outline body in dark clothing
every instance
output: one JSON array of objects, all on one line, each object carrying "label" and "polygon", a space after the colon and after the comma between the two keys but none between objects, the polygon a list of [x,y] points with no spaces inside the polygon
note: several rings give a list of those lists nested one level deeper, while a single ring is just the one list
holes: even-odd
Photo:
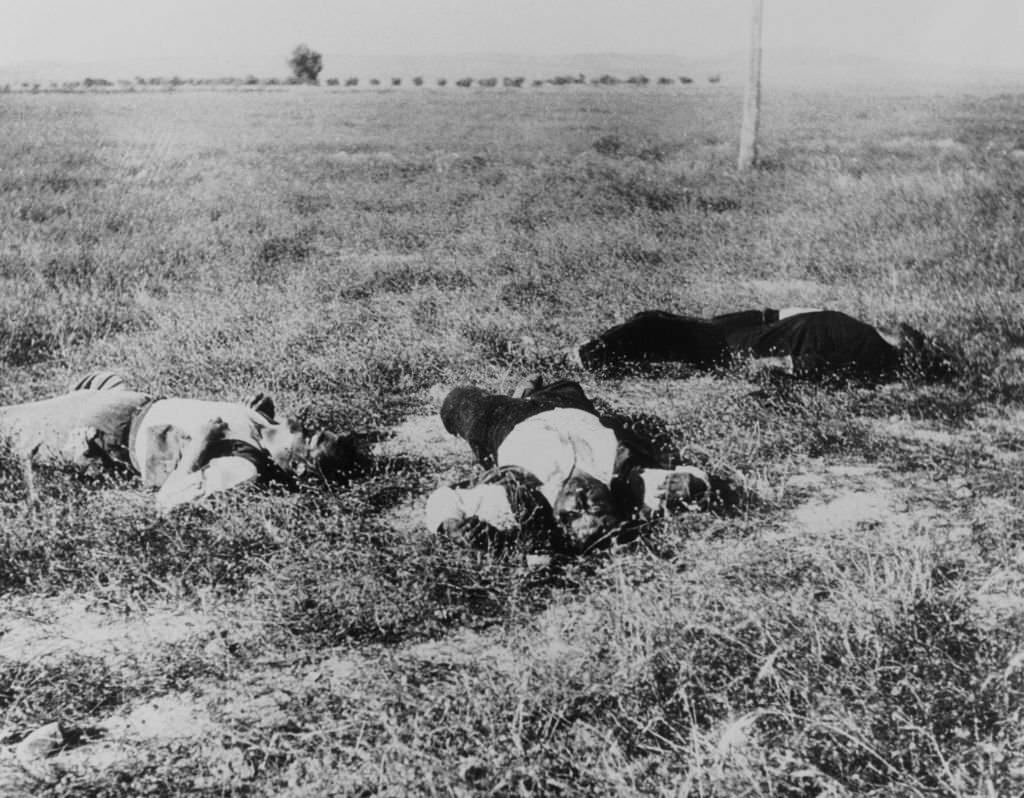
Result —
[{"label": "body in dark clothing", "polygon": [[586,369],[611,364],[642,364],[646,362],[671,360],[688,363],[698,368],[720,365],[738,358],[789,359],[784,366],[780,363],[769,364],[803,378],[821,378],[833,375],[885,378],[895,376],[910,350],[923,342],[923,335],[904,325],[896,338],[901,345],[892,344],[874,327],[839,311],[819,310],[785,315],[771,308],[724,314],[705,320],[658,311],[645,311],[610,329],[580,348],[580,359]]},{"label": "body in dark clothing", "polygon": [[780,311],[770,308],[756,310],[749,310],[717,315],[711,318],[710,322],[720,329],[725,338],[727,346],[731,355],[743,347],[745,338],[755,331],[762,330],[767,326],[780,321]]},{"label": "body in dark clothing", "polygon": [[812,378],[835,374],[884,378],[893,376],[899,369],[902,359],[900,349],[885,339],[875,327],[838,311],[823,310],[795,315],[757,325],[733,325],[729,327],[726,336],[733,354],[740,356],[748,354],[756,358],[791,357],[794,376]]},{"label": "body in dark clothing", "polygon": [[700,368],[712,368],[727,364],[729,357],[729,347],[721,327],[707,320],[654,310],[638,313],[622,324],[613,326],[596,338],[582,345],[579,350],[579,357],[584,369],[595,370],[605,367],[660,362],[686,362]]}]

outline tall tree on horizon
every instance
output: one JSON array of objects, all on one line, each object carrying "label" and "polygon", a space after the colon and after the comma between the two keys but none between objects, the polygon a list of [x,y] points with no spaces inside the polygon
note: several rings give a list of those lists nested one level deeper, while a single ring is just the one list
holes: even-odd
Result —
[{"label": "tall tree on horizon", "polygon": [[299,44],[293,51],[288,63],[292,70],[294,76],[303,83],[317,84],[319,75],[322,70],[322,55],[303,44]]}]

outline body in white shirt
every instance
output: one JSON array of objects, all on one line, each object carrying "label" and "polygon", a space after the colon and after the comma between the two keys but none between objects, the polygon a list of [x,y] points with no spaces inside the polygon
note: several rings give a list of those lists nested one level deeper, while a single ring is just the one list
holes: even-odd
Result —
[{"label": "body in white shirt", "polygon": [[185,503],[257,478],[262,473],[264,460],[288,474],[300,472],[308,451],[307,440],[301,429],[284,420],[275,421],[243,404],[193,399],[170,398],[155,401],[138,421],[131,450],[132,460],[142,477],[144,484],[159,488],[156,499],[159,506],[166,508]]},{"label": "body in white shirt", "polygon": [[597,416],[582,410],[567,408],[560,408],[539,413],[517,424],[498,447],[497,462],[499,466],[517,466],[534,475],[541,483],[540,491],[552,506],[567,480],[573,475],[581,472],[590,476],[607,486],[611,484],[619,445],[615,432],[603,424]]}]

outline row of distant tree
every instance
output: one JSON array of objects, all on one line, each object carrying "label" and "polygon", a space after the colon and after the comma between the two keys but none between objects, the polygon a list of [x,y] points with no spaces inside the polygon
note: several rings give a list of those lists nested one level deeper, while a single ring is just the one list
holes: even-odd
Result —
[{"label": "row of distant tree", "polygon": [[[582,85],[588,83],[592,85],[646,85],[655,81],[658,85],[690,84],[694,82],[693,78],[686,76],[676,78],[662,76],[653,81],[645,75],[636,75],[624,78],[606,74],[588,80],[584,74],[577,75],[562,75],[546,79],[534,79],[529,81],[524,77],[504,77],[500,79],[493,77],[477,79],[466,77],[453,81],[454,86],[469,87],[475,84],[481,87],[495,87],[500,85],[506,88],[520,88],[526,85],[537,87],[548,85]],[[343,81],[345,87],[357,87],[361,83],[358,77],[349,77]],[[411,78],[411,84],[415,86],[424,86],[425,80],[421,75]],[[343,84],[338,78],[329,78],[326,82],[328,86],[337,86]],[[403,85],[403,78],[390,78],[390,85],[397,87]],[[372,86],[382,86],[382,80],[370,77],[368,84]],[[436,78],[436,85],[443,87],[449,84],[445,77]],[[712,75],[707,78],[710,83],[719,83],[720,75]]]},{"label": "row of distant tree", "polygon": [[[131,90],[148,87],[172,88],[182,86],[256,86],[319,85],[319,81],[312,82],[292,76],[285,78],[260,78],[250,75],[243,78],[231,77],[214,78],[148,77],[137,77],[133,80],[124,79],[113,81],[101,78],[87,77],[80,81],[71,81],[42,83],[28,82],[0,85],[0,92],[20,91],[72,91],[84,89],[110,89]],[[613,86],[618,85],[644,86],[654,84],[663,86],[695,83],[694,79],[687,76],[650,78],[642,74],[623,78],[607,74],[588,79],[582,75],[561,75],[546,79],[527,79],[521,76],[497,78],[493,77],[475,79],[466,77],[451,81],[444,77],[438,77],[432,82],[439,87],[454,86],[466,88],[474,85],[485,88],[503,87],[508,88],[577,85]],[[333,78],[325,80],[326,86],[355,88],[363,85],[359,77]],[[369,78],[364,83],[371,87],[389,86],[400,87],[406,82],[400,76],[387,79]],[[429,83],[423,76],[415,76],[408,80],[409,85],[421,87]],[[720,82],[720,75],[709,75],[707,81],[713,84]]]},{"label": "row of distant tree", "polygon": [[[131,91],[136,87],[154,86],[159,87],[237,85],[250,86],[305,85],[319,85],[319,77],[323,69],[322,54],[303,44],[295,47],[288,61],[292,74],[286,79],[271,78],[261,79],[253,75],[241,78],[193,79],[153,77],[136,77],[134,81],[120,80],[114,82],[101,78],[87,77],[81,81],[48,84],[48,89],[53,91],[104,88],[118,88]],[[613,85],[624,84],[638,86],[646,86],[653,81],[643,74],[622,78],[607,74],[588,80],[583,73],[561,75],[546,79],[533,79],[528,84],[535,87],[547,85]],[[497,77],[478,78],[464,77],[453,81],[454,86],[468,88],[475,84],[480,87],[493,88],[500,84]],[[694,80],[689,76],[672,77],[663,76],[656,79],[657,85],[692,84]],[[521,76],[501,78],[500,85],[507,88],[520,88],[527,85],[527,79]],[[42,84],[22,82],[20,88],[26,91],[41,91]],[[359,87],[359,77],[348,77],[342,83],[347,87]],[[422,87],[426,81],[421,75],[410,79],[412,86]],[[389,82],[392,87],[403,86],[403,78],[393,76]],[[328,86],[341,86],[342,80],[336,77],[325,80]],[[371,77],[367,83],[372,87],[382,86],[382,79]],[[435,80],[437,87],[448,86],[448,78],[440,77]],[[720,82],[720,75],[714,74],[707,77],[708,82],[714,84]],[[0,92],[10,92],[11,85],[0,86]]]},{"label": "row of distant tree", "polygon": [[[323,66],[322,54],[301,43],[293,51],[288,63],[295,81],[317,85]],[[644,75],[638,75],[623,79],[607,74],[588,81],[595,85],[614,85],[620,83],[635,85],[646,85],[652,81]],[[588,82],[585,75],[581,73],[573,75],[562,75],[547,79],[535,79],[530,82],[531,86],[583,84]],[[520,88],[526,84],[526,77],[503,77],[500,84],[507,88]],[[500,83],[497,77],[476,79],[476,85],[483,87],[495,87]],[[466,77],[454,81],[454,86],[469,87],[475,82],[473,78]],[[656,80],[659,85],[673,85],[677,78],[660,77]],[[359,86],[359,77],[349,77],[343,82],[346,87]],[[410,79],[413,86],[423,86],[425,81],[421,75]],[[680,76],[677,81],[682,84],[693,84],[693,79],[687,76]],[[392,77],[389,84],[396,87],[402,85],[402,78]],[[326,81],[330,87],[342,84],[339,78],[331,78]],[[436,78],[437,85],[442,87],[448,84],[447,78]],[[371,78],[368,85],[381,86],[381,79]],[[707,79],[712,83],[720,82],[720,75],[712,75]]]},{"label": "row of distant tree", "polygon": [[[322,55],[301,43],[293,51],[288,61],[294,79],[302,83],[318,84],[323,65]],[[621,83],[636,85],[646,85],[652,81],[644,75],[637,75],[623,79],[607,74],[589,80],[593,85],[615,85]],[[562,75],[547,79],[535,79],[530,82],[531,86],[584,84],[588,82],[583,73],[572,75]],[[507,88],[520,88],[526,84],[526,77],[503,77],[500,84]],[[476,85],[483,87],[495,87],[500,83],[497,77],[476,79]],[[466,77],[454,81],[454,86],[469,87],[475,82],[473,78]],[[659,77],[656,82],[660,85],[673,85],[677,79],[670,77]],[[350,77],[343,82],[346,87],[359,86],[359,77]],[[423,86],[425,81],[422,76],[411,78],[412,85]],[[677,81],[682,84],[693,84],[693,79],[687,76],[680,76]],[[339,78],[331,78],[326,81],[330,87],[342,84]],[[389,82],[393,86],[402,86],[402,78],[392,77]],[[449,82],[444,77],[435,79],[438,86],[446,86]],[[716,74],[708,77],[709,83],[718,83],[721,77]],[[371,78],[368,83],[372,86],[381,86],[381,79]]]}]

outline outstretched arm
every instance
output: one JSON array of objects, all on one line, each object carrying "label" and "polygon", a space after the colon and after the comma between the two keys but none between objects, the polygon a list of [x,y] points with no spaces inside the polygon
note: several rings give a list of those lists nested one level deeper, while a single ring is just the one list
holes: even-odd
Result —
[{"label": "outstretched arm", "polygon": [[158,507],[165,510],[186,503],[195,501],[211,494],[227,490],[236,486],[255,479],[258,475],[257,466],[252,460],[238,456],[214,457],[208,463],[197,470],[190,470],[180,466],[171,474],[158,491],[156,501]]},{"label": "outstretched arm", "polygon": [[677,466],[673,469],[643,468],[636,470],[632,486],[637,498],[641,500],[644,506],[652,512],[673,515],[679,512],[698,508],[710,499],[710,479],[707,473],[701,469],[689,466]]}]

